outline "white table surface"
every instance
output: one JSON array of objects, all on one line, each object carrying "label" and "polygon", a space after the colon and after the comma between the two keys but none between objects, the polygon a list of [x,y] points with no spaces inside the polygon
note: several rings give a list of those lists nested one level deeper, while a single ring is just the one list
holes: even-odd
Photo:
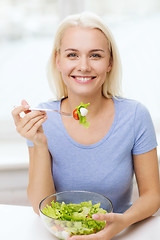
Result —
[{"label": "white table surface", "polygon": [[[57,238],[52,235],[45,227],[41,221],[40,217],[34,213],[31,207],[21,206],[8,205],[4,205],[0,204],[0,240],[9,240],[13,239],[20,240],[37,240],[35,239],[42,240],[57,240]],[[157,217],[151,217],[145,220],[131,226],[115,237],[114,236],[113,240],[160,240],[160,217],[156,216]]]}]

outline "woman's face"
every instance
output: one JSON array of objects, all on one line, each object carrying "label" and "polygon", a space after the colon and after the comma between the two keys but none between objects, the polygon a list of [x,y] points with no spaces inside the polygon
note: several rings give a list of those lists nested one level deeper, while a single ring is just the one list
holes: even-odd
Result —
[{"label": "woman's face", "polygon": [[75,94],[81,96],[87,96],[95,94],[99,92],[101,93],[102,86],[106,78],[106,74],[110,71],[112,66],[110,58],[110,53],[108,48],[108,44],[107,40],[105,36],[100,30],[87,28],[75,27],[70,27],[65,31],[62,39],[60,48],[60,52],[57,56],[56,61],[58,70],[60,71],[64,82],[68,89],[68,94],[70,93]]}]

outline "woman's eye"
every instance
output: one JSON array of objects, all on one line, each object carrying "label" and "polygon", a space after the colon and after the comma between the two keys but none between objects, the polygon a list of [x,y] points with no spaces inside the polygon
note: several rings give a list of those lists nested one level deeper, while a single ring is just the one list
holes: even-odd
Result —
[{"label": "woman's eye", "polygon": [[101,55],[99,54],[93,54],[92,53],[91,58],[101,58]]},{"label": "woman's eye", "polygon": [[75,53],[71,53],[66,56],[69,57],[73,58],[77,57],[77,54]]}]

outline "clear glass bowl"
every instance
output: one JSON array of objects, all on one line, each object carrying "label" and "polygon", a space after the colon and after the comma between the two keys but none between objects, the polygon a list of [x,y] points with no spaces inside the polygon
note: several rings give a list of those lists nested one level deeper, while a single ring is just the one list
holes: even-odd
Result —
[{"label": "clear glass bowl", "polygon": [[44,224],[49,231],[58,238],[61,239],[67,239],[70,235],[71,224],[72,225],[77,226],[75,225],[80,223],[79,222],[73,221],[67,221],[54,219],[45,215],[42,211],[47,205],[52,205],[50,204],[54,199],[54,202],[58,202],[60,203],[65,202],[65,204],[73,203],[74,204],[78,204],[82,202],[88,201],[92,201],[92,205],[99,203],[101,203],[100,208],[102,208],[108,212],[109,213],[113,211],[113,208],[112,203],[109,199],[102,195],[97,193],[85,191],[63,191],[65,192],[60,192],[49,196],[45,198],[40,202],[39,207],[40,216]]}]

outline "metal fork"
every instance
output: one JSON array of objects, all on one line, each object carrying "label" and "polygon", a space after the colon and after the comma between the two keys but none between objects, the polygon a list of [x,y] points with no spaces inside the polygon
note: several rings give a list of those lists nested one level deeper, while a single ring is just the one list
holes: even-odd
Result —
[{"label": "metal fork", "polygon": [[56,112],[66,117],[73,117],[73,114],[72,113],[68,113],[61,111],[53,109],[48,109],[38,108],[34,108],[30,107],[29,110],[37,111],[35,110],[40,111],[51,111]]}]

